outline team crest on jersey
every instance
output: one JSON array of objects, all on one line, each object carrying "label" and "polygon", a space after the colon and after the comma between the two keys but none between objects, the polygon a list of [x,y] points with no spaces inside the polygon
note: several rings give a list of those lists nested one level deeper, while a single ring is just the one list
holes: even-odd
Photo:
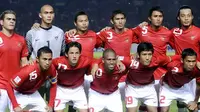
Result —
[{"label": "team crest on jersey", "polygon": [[166,39],[167,38],[163,36],[162,38],[161,36],[161,41],[165,41]]},{"label": "team crest on jersey", "polygon": [[57,41],[58,37],[58,36],[56,36],[55,38]]},{"label": "team crest on jersey", "polygon": [[0,39],[0,44],[3,44],[3,40],[1,36]]},{"label": "team crest on jersey", "polygon": [[191,36],[191,40],[194,40],[195,38],[195,36]]},{"label": "team crest on jersey", "polygon": [[19,42],[17,45],[19,47],[23,46],[21,45],[23,44]]},{"label": "team crest on jersey", "polygon": [[126,37],[125,42],[128,43],[129,41],[128,37],[127,39]]}]

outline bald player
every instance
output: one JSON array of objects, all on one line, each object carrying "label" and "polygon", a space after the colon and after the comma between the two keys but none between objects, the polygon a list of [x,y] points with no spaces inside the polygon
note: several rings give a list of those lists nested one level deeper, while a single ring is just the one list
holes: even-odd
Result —
[{"label": "bald player", "polygon": [[[40,28],[36,30],[34,29],[29,30],[26,35],[26,42],[27,42],[30,59],[28,60],[35,60],[37,51],[42,47],[45,46],[47,46],[52,50],[53,54],[53,58],[59,57],[62,52],[64,52],[65,47],[65,43],[64,34],[63,30],[53,25],[52,24],[55,15],[53,7],[50,5],[45,5],[41,7],[40,11],[39,16],[41,19]],[[44,96],[44,93],[48,93],[46,95],[46,100],[50,99],[49,98],[49,92],[44,92],[49,90],[46,88],[41,89],[39,90],[42,96]],[[48,81],[46,84],[46,87],[48,87]]]}]

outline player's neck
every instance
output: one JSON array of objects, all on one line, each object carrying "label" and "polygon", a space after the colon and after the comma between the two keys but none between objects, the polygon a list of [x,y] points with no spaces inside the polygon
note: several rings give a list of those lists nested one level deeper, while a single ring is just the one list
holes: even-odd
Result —
[{"label": "player's neck", "polygon": [[125,28],[119,29],[114,27],[114,31],[118,34],[120,34],[124,32],[125,30]]},{"label": "player's neck", "polygon": [[108,68],[104,67],[105,70],[107,74],[111,74],[115,71],[113,70],[109,70]]},{"label": "player's neck", "polygon": [[52,24],[43,23],[43,21],[40,26],[43,28],[51,28],[52,26]]},{"label": "player's neck", "polygon": [[8,37],[11,37],[13,35],[14,31],[15,30],[7,30],[3,28],[2,31],[2,33]]},{"label": "player's neck", "polygon": [[151,27],[154,31],[158,31],[159,30],[161,26],[157,26],[151,25]]},{"label": "player's neck", "polygon": [[193,26],[191,25],[189,26],[182,26],[181,29],[183,30],[187,30],[191,28]]},{"label": "player's neck", "polygon": [[84,34],[89,30],[87,30],[83,31],[79,30],[77,30],[77,34],[81,34],[79,35]]}]

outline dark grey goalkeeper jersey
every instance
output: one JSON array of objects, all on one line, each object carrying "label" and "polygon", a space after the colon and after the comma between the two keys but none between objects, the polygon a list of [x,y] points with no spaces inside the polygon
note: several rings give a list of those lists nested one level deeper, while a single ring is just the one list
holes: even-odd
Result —
[{"label": "dark grey goalkeeper jersey", "polygon": [[44,46],[47,46],[52,50],[53,54],[53,58],[59,57],[62,51],[62,53],[64,53],[65,47],[65,39],[63,30],[55,26],[50,27],[52,28],[47,29],[39,28],[39,30],[36,30],[32,29],[27,32],[26,36],[26,40],[29,52],[31,54],[31,58],[34,59],[36,58],[38,49],[39,49]]}]

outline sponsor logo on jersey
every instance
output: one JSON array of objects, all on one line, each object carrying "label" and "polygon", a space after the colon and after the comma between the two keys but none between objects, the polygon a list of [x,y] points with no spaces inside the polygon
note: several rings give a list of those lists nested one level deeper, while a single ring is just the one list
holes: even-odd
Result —
[{"label": "sponsor logo on jersey", "polygon": [[16,45],[19,47],[23,46],[22,45],[22,43],[20,42]]}]

